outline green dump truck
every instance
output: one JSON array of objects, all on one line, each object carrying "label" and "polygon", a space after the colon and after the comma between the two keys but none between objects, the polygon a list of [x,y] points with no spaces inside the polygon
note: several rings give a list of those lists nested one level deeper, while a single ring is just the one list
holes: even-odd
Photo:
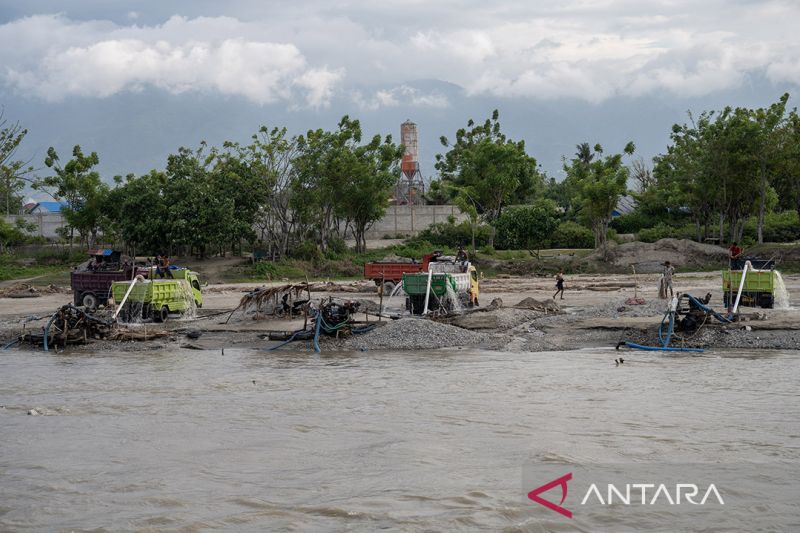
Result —
[{"label": "green dump truck", "polygon": [[[467,262],[446,261],[446,257],[444,261],[431,262],[428,267],[431,272],[431,287],[427,311],[442,309],[449,312],[458,307],[478,305],[479,288],[478,275],[474,266]],[[403,289],[407,296],[406,301],[406,309],[412,314],[420,315],[426,312],[425,303],[429,273],[425,272],[403,274],[402,283]]]},{"label": "green dump truck", "polygon": [[[747,270],[739,306],[773,308],[775,301],[775,290],[777,274],[775,270]],[[743,272],[739,270],[723,271],[723,296],[725,307],[729,308],[735,301],[741,282]]]},{"label": "green dump truck", "polygon": [[[137,281],[134,285],[129,296],[120,312],[120,316],[123,321],[131,321],[137,319],[140,315],[143,320],[151,318],[155,321],[160,322],[166,321],[170,313],[184,313],[193,307],[202,307],[202,293],[197,273],[187,269],[172,269],[173,279],[148,279]],[[132,281],[115,281],[112,285],[112,295],[115,302],[121,303]]]}]

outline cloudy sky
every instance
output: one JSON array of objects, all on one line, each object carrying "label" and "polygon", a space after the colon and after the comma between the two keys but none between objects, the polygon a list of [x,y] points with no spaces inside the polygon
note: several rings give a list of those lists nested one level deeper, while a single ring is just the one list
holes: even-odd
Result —
[{"label": "cloudy sky", "polygon": [[705,0],[497,1],[269,1],[247,0],[212,1],[0,0],[0,101],[8,118],[21,121],[31,132],[26,152],[38,159],[50,144],[67,151],[74,143],[99,152],[107,173],[141,172],[163,165],[165,155],[181,145],[246,139],[260,124],[284,124],[297,134],[310,127],[332,127],[345,112],[360,117],[370,132],[395,133],[405,117],[420,123],[423,170],[430,176],[439,135],[450,134],[470,117],[485,118],[496,106],[510,134],[523,140],[549,173],[558,176],[560,158],[584,140],[619,150],[627,139],[635,141],[646,159],[664,149],[670,124],[685,120],[687,109],[696,111],[728,105],[767,105],[787,90],[794,95],[800,85],[800,1]]}]

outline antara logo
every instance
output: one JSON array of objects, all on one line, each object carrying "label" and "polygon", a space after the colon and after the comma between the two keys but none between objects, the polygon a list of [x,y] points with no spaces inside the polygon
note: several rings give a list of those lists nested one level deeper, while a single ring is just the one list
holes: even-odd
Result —
[{"label": "antara logo", "polygon": [[[572,512],[561,506],[566,498],[568,491],[567,482],[572,480],[572,472],[565,475],[535,489],[528,493],[528,497],[533,501],[565,516],[568,518],[572,518]],[[557,505],[549,501],[539,497],[539,494],[545,492],[557,486],[561,486],[562,497],[560,503]]]},{"label": "antara logo", "polygon": [[[666,484],[642,483],[630,483],[622,485],[606,484],[605,491],[601,490],[595,482],[588,487],[580,503],[581,506],[594,503],[601,505],[621,504],[626,505],[655,505],[659,504],[680,505],[684,503],[694,505],[706,505],[707,502],[725,505],[723,498],[714,484],[710,484],[704,491],[695,483],[679,483],[674,485],[671,491]],[[572,518],[573,512],[563,506],[568,493],[568,487],[567,483],[574,478],[571,472],[537,488],[528,493],[528,498],[535,502],[568,518]],[[558,504],[544,498],[540,495],[556,487],[561,487],[561,498]]]}]

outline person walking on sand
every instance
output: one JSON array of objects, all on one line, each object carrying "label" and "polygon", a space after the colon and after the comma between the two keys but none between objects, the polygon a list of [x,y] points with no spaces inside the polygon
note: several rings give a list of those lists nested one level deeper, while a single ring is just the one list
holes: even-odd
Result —
[{"label": "person walking on sand", "polygon": [[563,298],[564,288],[564,279],[563,274],[564,276],[563,268],[555,275],[556,281],[556,291],[554,295],[553,294],[553,299],[556,299],[557,294],[561,293],[560,299],[565,299]]},{"label": "person walking on sand", "polygon": [[669,291],[669,297],[672,298],[674,297],[673,286],[673,280],[674,268],[671,264],[670,261],[666,261],[663,265],[664,267],[662,275],[662,290],[660,291],[664,298],[666,298],[667,289]]}]

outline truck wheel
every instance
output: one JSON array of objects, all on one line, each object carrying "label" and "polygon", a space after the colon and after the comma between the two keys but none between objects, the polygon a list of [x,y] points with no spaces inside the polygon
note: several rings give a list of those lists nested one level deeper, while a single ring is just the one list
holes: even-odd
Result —
[{"label": "truck wheel", "polygon": [[157,322],[165,322],[168,318],[169,311],[167,307],[168,306],[162,306],[159,312],[154,315],[154,320]]},{"label": "truck wheel", "polygon": [[95,310],[97,307],[97,302],[98,304],[97,298],[94,294],[90,293],[86,293],[82,295],[81,304],[88,310]]},{"label": "truck wheel", "polygon": [[389,296],[394,290],[396,286],[394,282],[388,281],[387,281],[383,283],[383,293],[385,296]]}]

